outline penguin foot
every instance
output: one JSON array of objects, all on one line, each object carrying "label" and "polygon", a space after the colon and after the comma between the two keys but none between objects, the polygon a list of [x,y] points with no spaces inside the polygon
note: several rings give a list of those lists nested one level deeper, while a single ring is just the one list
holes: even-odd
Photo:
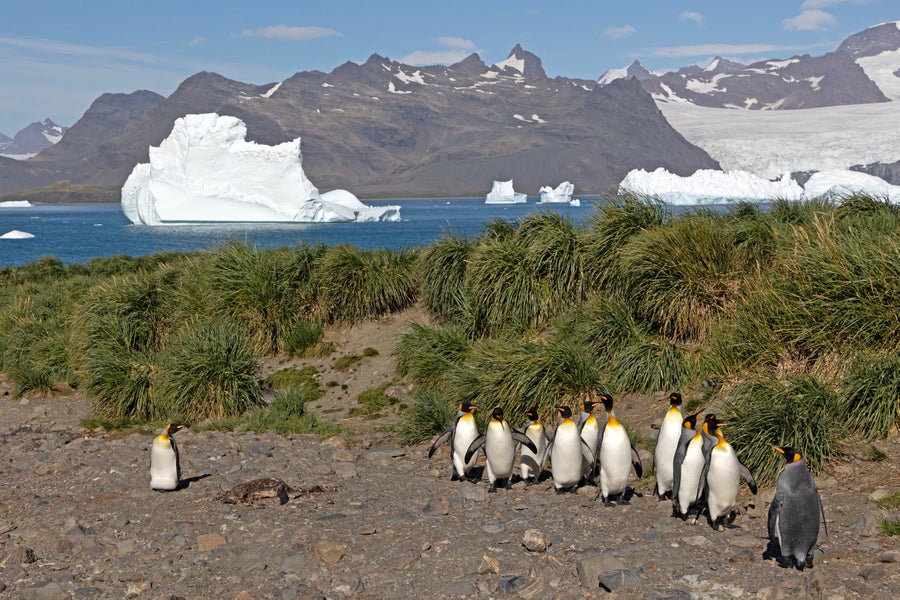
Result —
[{"label": "penguin foot", "polygon": [[491,483],[488,489],[488,493],[496,493],[497,490],[496,485],[495,483]]}]

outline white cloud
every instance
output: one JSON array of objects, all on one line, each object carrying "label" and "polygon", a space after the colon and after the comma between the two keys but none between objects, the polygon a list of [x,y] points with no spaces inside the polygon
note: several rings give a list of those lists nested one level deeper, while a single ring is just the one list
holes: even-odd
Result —
[{"label": "white cloud", "polygon": [[438,44],[445,46],[462,49],[473,49],[477,46],[472,40],[456,37],[442,37],[438,39]]},{"label": "white cloud", "polygon": [[197,46],[201,45],[206,42],[206,38],[204,37],[194,37],[189,43],[190,46]]},{"label": "white cloud", "polygon": [[798,16],[782,20],[783,29],[804,31],[817,30],[824,30],[836,23],[835,17],[829,13],[818,9],[812,9],[808,10],[803,10]]},{"label": "white cloud", "polygon": [[611,27],[607,28],[602,31],[603,35],[612,39],[620,39],[635,34],[638,30],[630,25],[626,25],[619,27]]},{"label": "white cloud", "polygon": [[699,26],[703,24],[704,16],[700,13],[692,11],[683,11],[679,16],[678,21],[692,21]]},{"label": "white cloud", "polygon": [[333,36],[341,36],[341,33],[332,29],[312,26],[291,26],[281,24],[267,27],[254,29],[246,29],[242,31],[241,35],[246,36],[260,37],[270,39],[285,39],[297,41],[309,41],[317,38]]}]

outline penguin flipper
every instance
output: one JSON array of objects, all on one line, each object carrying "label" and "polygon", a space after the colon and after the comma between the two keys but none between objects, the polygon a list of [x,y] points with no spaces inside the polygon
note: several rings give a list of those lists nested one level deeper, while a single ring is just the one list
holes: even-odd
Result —
[{"label": "penguin flipper", "polygon": [[[597,455],[593,454],[592,450],[585,440],[581,439],[581,449],[583,460],[587,461],[591,466],[591,473],[596,465],[597,459]],[[598,448],[600,447],[598,444]]]},{"label": "penguin flipper", "polygon": [[767,518],[767,531],[769,539],[777,542],[778,538],[776,528],[777,519],[780,508],[780,500],[777,495],[776,495],[771,502]]},{"label": "penguin flipper", "polygon": [[529,448],[533,453],[537,453],[537,448],[533,441],[530,439],[523,433],[517,430],[512,432],[513,439],[517,441]]},{"label": "penguin flipper", "polygon": [[743,464],[739,462],[739,468],[741,476],[747,484],[751,492],[755,495],[757,492],[757,485],[748,468]]},{"label": "penguin flipper", "polygon": [[453,427],[451,426],[444,431],[433,443],[429,449],[428,456],[430,459],[438,447],[448,440],[451,436],[453,431]]},{"label": "penguin flipper", "polygon": [[472,442],[466,452],[464,459],[464,463],[469,463],[472,457],[479,449],[485,445],[486,441],[486,435],[481,435]]},{"label": "penguin flipper", "polygon": [[638,478],[642,478],[643,472],[642,464],[639,456],[635,448],[632,445],[631,450],[631,457],[632,465]]}]

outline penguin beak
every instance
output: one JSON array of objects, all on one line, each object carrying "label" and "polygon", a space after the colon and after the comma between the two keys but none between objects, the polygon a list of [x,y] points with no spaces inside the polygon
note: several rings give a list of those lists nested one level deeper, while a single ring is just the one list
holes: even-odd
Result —
[{"label": "penguin beak", "polygon": [[777,446],[773,445],[771,445],[772,449],[782,454],[782,455],[784,454],[784,450],[781,448]]}]

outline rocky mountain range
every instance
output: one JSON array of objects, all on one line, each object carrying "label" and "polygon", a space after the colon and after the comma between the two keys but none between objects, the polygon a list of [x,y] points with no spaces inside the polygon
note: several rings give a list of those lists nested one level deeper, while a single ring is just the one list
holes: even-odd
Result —
[{"label": "rocky mountain range", "polygon": [[301,136],[304,171],[321,190],[347,188],[362,198],[403,197],[483,196],[495,180],[514,179],[516,190],[535,195],[540,186],[574,181],[577,194],[604,193],[616,185],[630,169],[662,167],[685,176],[701,168],[718,168],[718,163],[672,128],[655,102],[684,101],[703,106],[782,110],[900,100],[900,27],[888,22],[850,36],[835,51],[819,57],[799,56],[744,65],[717,58],[707,68],[687,67],[672,73],[656,74],[637,63],[594,80],[547,76],[538,57],[517,45],[506,60],[487,66],[476,53],[451,66],[412,67],[375,54],[362,64],[348,62],[329,72],[302,71],[283,81],[262,85],[242,83],[206,71],[187,78],[168,98],[149,91],[101,95],[60,141],[24,162],[0,157],[0,194],[36,188],[62,180],[89,185],[121,185],[137,163],[148,162],[148,147],[158,145],[170,133],[174,120],[186,114],[210,112],[235,116],[247,123],[248,140],[272,145]]},{"label": "rocky mountain range", "polygon": [[896,99],[900,73],[900,27],[895,23],[884,23],[849,36],[833,51],[821,56],[800,55],[784,59],[772,59],[745,65],[717,57],[705,68],[693,66],[662,74],[654,73],[636,61],[624,69],[607,71],[599,80],[600,85],[607,85],[621,78],[636,76],[645,90],[661,101],[686,101],[702,106],[722,108],[742,108],[754,110],[798,109],[892,101]]}]

